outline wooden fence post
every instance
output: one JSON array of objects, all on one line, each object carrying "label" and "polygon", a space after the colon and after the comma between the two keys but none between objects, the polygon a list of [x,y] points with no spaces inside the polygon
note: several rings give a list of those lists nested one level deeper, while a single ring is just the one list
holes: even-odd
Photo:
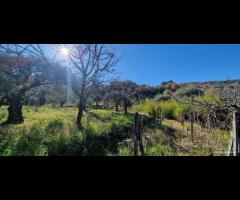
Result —
[{"label": "wooden fence post", "polygon": [[140,120],[139,127],[138,132],[139,130],[138,135],[139,145],[141,153],[141,155],[144,155],[144,149],[142,137],[143,131],[143,118],[141,115]]},{"label": "wooden fence post", "polygon": [[230,134],[231,132],[231,136],[228,148],[228,154],[229,156],[233,156],[233,134],[231,130]]},{"label": "wooden fence post", "polygon": [[184,133],[184,118],[181,110],[180,112],[179,110],[180,122],[183,128],[183,133],[182,131],[181,137],[181,139]]},{"label": "wooden fence post", "polygon": [[[192,106],[191,108],[190,119],[191,127],[190,125],[191,137],[193,143],[194,141],[194,132],[193,127],[194,129],[193,125],[194,119],[194,111]],[[194,96],[191,95],[191,98],[192,104],[193,106]]]},{"label": "wooden fence post", "polygon": [[237,156],[239,156],[240,151],[239,146],[240,148],[239,143],[240,126],[239,128],[240,121],[240,112],[235,110],[233,110],[232,123],[232,133],[231,131],[232,137],[232,148],[230,152],[230,155]]},{"label": "wooden fence post", "polygon": [[193,124],[193,119],[194,115],[193,117],[193,112],[192,110],[190,114],[190,118],[191,128],[190,126],[191,136],[192,142],[194,142],[194,132],[193,127],[194,129]]},{"label": "wooden fence post", "polygon": [[139,144],[138,141],[139,143],[138,136],[138,130],[139,122],[138,124],[139,120],[139,116],[137,111],[135,114],[134,127],[134,156],[138,156],[138,148]]},{"label": "wooden fence post", "polygon": [[240,156],[240,113],[238,110],[236,113],[236,140],[237,146],[236,144],[237,148],[237,154],[235,155]]},{"label": "wooden fence post", "polygon": [[138,152],[140,148],[141,155],[144,155],[144,149],[142,137],[143,131],[143,120],[142,116],[140,116],[136,111],[135,115],[134,130],[134,156],[138,156]]},{"label": "wooden fence post", "polygon": [[163,116],[162,109],[160,109],[160,117],[159,115],[160,121],[159,119],[160,126],[162,124]]}]

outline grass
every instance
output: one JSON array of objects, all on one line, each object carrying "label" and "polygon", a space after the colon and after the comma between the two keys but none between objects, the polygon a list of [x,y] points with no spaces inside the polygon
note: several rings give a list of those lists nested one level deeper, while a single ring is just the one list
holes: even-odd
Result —
[{"label": "grass", "polygon": [[[52,107],[50,106],[36,107],[23,106],[24,123],[19,125],[0,126],[0,155],[5,156],[61,156],[68,155],[72,156],[87,155],[85,156],[94,155],[103,156],[110,155],[133,156],[133,136],[132,129],[134,117],[132,112],[126,115],[121,112],[117,112],[109,110],[92,109],[85,112],[83,119],[83,128],[80,132],[75,125],[75,121],[77,114],[77,109],[68,107]],[[210,155],[226,155],[229,138],[229,133],[221,130],[214,130],[210,132],[202,129],[195,124],[194,127],[194,133],[195,139],[191,142],[191,135],[189,131],[189,123],[185,123],[184,129],[178,121],[165,119],[160,126],[156,126],[153,119],[146,114],[143,121],[144,125],[144,144],[146,156],[174,156],[179,155],[183,156]],[[0,124],[7,119],[7,107],[0,107]]]},{"label": "grass", "polygon": [[[79,131],[75,124],[75,119],[77,115],[77,108],[55,108],[46,106],[42,107],[32,107],[24,106],[23,111],[24,118],[25,120],[23,124],[17,125],[9,125],[0,127],[0,155],[17,155],[34,156],[57,155],[114,155],[118,154],[118,143],[129,136],[133,121],[133,118],[131,114],[127,115],[106,110],[89,110],[84,114],[83,121],[83,130]],[[7,114],[6,106],[0,109],[1,120],[0,123],[6,120]]]},{"label": "grass", "polygon": [[178,148],[181,153],[181,155],[200,156],[210,156],[208,155],[221,156],[226,155],[230,136],[229,132],[224,130],[218,130],[218,129],[210,131],[202,128],[198,125],[194,123],[193,141],[190,131],[190,123],[186,122],[185,123],[184,127],[182,126],[180,122],[173,120],[164,120],[163,124],[169,127],[173,128],[174,131],[176,136],[175,146]]}]

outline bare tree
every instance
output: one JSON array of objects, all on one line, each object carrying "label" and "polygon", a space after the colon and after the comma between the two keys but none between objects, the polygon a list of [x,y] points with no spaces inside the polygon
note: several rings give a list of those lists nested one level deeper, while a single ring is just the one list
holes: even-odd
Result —
[{"label": "bare tree", "polygon": [[90,97],[100,80],[104,79],[106,74],[113,72],[113,68],[117,63],[119,59],[116,56],[115,49],[110,48],[106,45],[94,44],[74,44],[71,49],[69,56],[71,62],[75,68],[77,72],[73,80],[73,89],[79,97],[79,104],[78,106],[79,110],[77,118],[76,123],[79,129],[83,128],[82,127],[81,121],[88,97]]}]

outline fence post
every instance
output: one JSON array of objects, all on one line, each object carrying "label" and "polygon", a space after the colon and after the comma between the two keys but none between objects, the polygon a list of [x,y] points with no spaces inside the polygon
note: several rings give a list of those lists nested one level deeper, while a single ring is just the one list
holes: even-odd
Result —
[{"label": "fence post", "polygon": [[239,134],[240,130],[239,126],[240,120],[240,112],[235,110],[233,110],[232,123],[232,148],[230,155],[237,156],[239,156]]},{"label": "fence post", "polygon": [[144,155],[144,149],[142,137],[143,131],[143,120],[142,116],[139,115],[137,111],[135,114],[134,131],[134,156],[138,156],[139,148],[140,148],[141,155]]},{"label": "fence post", "polygon": [[230,132],[231,136],[228,148],[228,154],[229,156],[233,156],[233,135],[232,131]]},{"label": "fence post", "polygon": [[[193,125],[194,117],[194,111],[192,106],[191,108],[190,118],[191,128],[190,126],[191,136],[192,142],[194,142],[194,132],[193,127],[194,129]],[[193,106],[194,96],[191,95],[191,100]]]},{"label": "fence post", "polygon": [[240,122],[240,114],[239,109],[236,113],[236,135],[237,149],[237,156],[239,156],[240,154],[240,137],[239,139],[240,135],[240,126],[239,128]]},{"label": "fence post", "polygon": [[163,121],[162,116],[162,109],[159,109],[159,113],[160,111],[159,116],[159,125],[163,124],[162,123],[162,119]]},{"label": "fence post", "polygon": [[139,124],[138,126],[139,122],[138,124],[139,118],[138,120],[139,116],[137,111],[135,114],[134,127],[134,156],[138,156],[138,145],[139,147],[138,141],[139,143],[138,136],[138,128]]},{"label": "fence post", "polygon": [[165,120],[164,119],[164,113],[162,109],[161,110],[161,121]]},{"label": "fence post", "polygon": [[194,115],[193,117],[193,112],[192,110],[190,114],[190,118],[191,128],[190,126],[191,136],[192,142],[194,142],[194,136],[193,123],[193,119]]},{"label": "fence post", "polygon": [[153,115],[155,122],[155,128],[157,128],[158,122],[158,112],[155,108],[155,112],[154,110]]},{"label": "fence post", "polygon": [[180,122],[183,128],[183,133],[182,131],[181,137],[181,139],[184,133],[184,118],[181,110],[180,112],[179,110]]},{"label": "fence post", "polygon": [[141,151],[141,155],[144,155],[144,149],[142,137],[143,129],[143,118],[141,115],[139,122],[140,120],[139,127],[138,132],[139,130],[138,135],[139,139],[138,137],[140,150]]}]

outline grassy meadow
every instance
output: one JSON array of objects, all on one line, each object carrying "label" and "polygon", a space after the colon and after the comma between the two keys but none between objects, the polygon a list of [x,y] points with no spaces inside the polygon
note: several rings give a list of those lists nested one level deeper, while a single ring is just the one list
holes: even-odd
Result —
[{"label": "grassy meadow", "polygon": [[[134,121],[134,106],[128,115],[121,112],[116,112],[112,110],[96,109],[89,109],[84,114],[82,130],[78,130],[75,124],[77,113],[77,108],[71,107],[61,107],[44,106],[38,107],[24,106],[23,113],[25,120],[23,124],[2,126],[0,128],[0,156],[63,156],[67,155],[72,156],[88,156],[92,155],[105,156],[133,156],[133,134],[132,130]],[[229,137],[229,132],[218,130],[207,132],[195,124],[195,140],[191,142],[191,138],[188,126],[191,126],[186,122],[184,130],[179,121],[172,119],[165,119],[160,126],[155,126],[145,107],[141,113],[144,114],[144,144],[146,156],[163,156],[216,155],[226,155]],[[7,107],[4,106],[0,108],[0,123],[7,119]]]}]

